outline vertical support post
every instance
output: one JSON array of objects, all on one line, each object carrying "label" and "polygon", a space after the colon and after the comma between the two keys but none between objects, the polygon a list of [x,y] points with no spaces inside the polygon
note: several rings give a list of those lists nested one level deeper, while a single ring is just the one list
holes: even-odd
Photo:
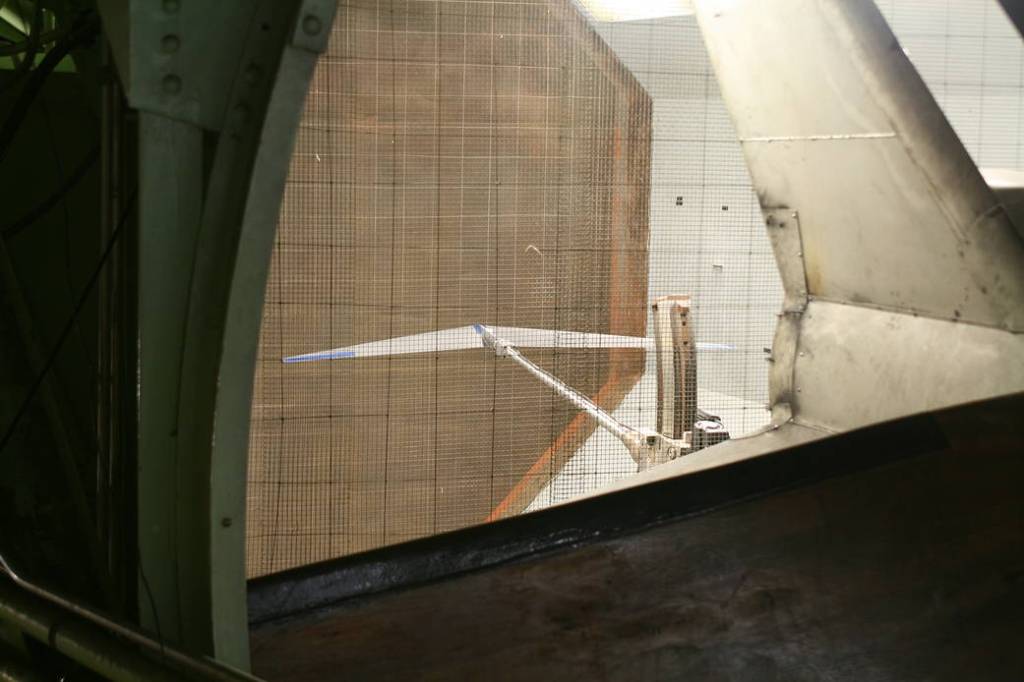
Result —
[{"label": "vertical support post", "polygon": [[677,440],[682,439],[686,431],[692,431],[696,413],[696,356],[689,316],[690,308],[690,297],[677,295],[657,298],[652,304],[655,350],[657,365],[657,431],[666,437]]},{"label": "vertical support post", "polygon": [[675,386],[674,431],[672,438],[683,439],[686,432],[692,432],[697,412],[697,371],[695,345],[693,338],[689,299],[678,301],[672,306],[670,316],[672,339],[672,350]]},{"label": "vertical support post", "polygon": [[157,622],[168,641],[189,644],[190,638],[182,627],[181,615],[179,563],[172,558],[178,556],[177,510],[180,503],[201,504],[200,499],[182,500],[181,495],[203,495],[203,491],[179,491],[175,485],[179,468],[178,425],[181,352],[185,339],[193,266],[202,210],[202,132],[198,126],[145,111],[140,113],[139,268],[138,314],[139,381],[138,431],[138,529],[139,559],[153,597],[153,607],[141,583],[139,597],[141,624],[155,631]]}]

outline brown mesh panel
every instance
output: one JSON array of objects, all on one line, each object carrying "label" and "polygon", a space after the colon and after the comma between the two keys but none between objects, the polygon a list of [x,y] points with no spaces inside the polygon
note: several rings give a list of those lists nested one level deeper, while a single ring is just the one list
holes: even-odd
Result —
[{"label": "brown mesh panel", "polygon": [[[512,3],[350,0],[340,5],[329,48],[318,64],[296,144],[268,284],[253,407],[249,491],[249,574],[256,575],[465,526],[521,511],[592,433],[595,425],[520,369],[481,350],[282,365],[284,356],[476,323],[636,335],[646,335],[647,261],[651,101],[569,0]],[[609,410],[616,407],[644,370],[643,350],[529,350],[529,357]]]}]

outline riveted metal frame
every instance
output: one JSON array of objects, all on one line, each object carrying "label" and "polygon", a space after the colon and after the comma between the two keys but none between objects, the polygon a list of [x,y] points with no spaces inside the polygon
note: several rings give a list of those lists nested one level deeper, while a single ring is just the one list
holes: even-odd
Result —
[{"label": "riveted metal frame", "polygon": [[131,107],[140,111],[139,226],[139,457],[138,504],[140,561],[148,581],[139,587],[142,622],[193,654],[211,655],[238,668],[248,668],[244,548],[246,470],[251,383],[267,272],[278,211],[298,121],[318,53],[326,47],[336,3],[319,0],[202,3],[174,0],[159,3],[109,0],[100,6],[109,22],[111,47]]},{"label": "riveted metal frame", "polygon": [[[760,203],[785,290],[771,357],[770,386],[773,428],[790,421],[826,432],[1021,389],[1024,375],[1012,368],[1024,366],[1021,321],[1024,317],[1024,244],[1006,211],[986,184],[872,0],[696,0],[695,9],[724,98],[732,116]],[[921,358],[921,352],[941,353],[940,337],[956,343],[957,356]]]},{"label": "riveted metal frame", "polygon": [[767,231],[779,270],[784,290],[783,308],[780,314],[770,359],[772,365],[770,370],[771,424],[775,428],[792,418],[794,410],[798,388],[794,383],[794,368],[799,346],[801,319],[808,305],[808,291],[799,216],[798,212],[786,206],[762,206]]}]

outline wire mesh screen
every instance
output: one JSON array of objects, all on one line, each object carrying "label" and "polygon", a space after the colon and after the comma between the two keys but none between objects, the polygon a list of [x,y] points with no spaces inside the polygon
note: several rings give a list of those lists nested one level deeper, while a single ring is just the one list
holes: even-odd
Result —
[{"label": "wire mesh screen", "polygon": [[982,168],[1024,169],[1024,45],[1018,32],[996,0],[878,0],[878,5],[912,61],[975,162]]},{"label": "wire mesh screen", "polygon": [[[347,0],[340,3],[330,47],[318,66],[293,156],[267,292],[253,404],[249,476],[248,571],[257,575],[539,508],[577,496],[637,471],[637,459],[620,438],[564,394],[573,390],[629,430],[670,433],[680,414],[667,412],[666,366],[676,371],[685,411],[715,414],[733,437],[767,423],[767,362],[782,290],[741,153],[693,17],[601,23],[572,1]],[[879,5],[973,156],[982,164],[1021,168],[1024,53],[1019,38],[993,0],[880,0]],[[515,339],[524,358],[565,388],[562,395],[481,341],[473,326]],[[611,346],[592,335],[607,334],[646,342]],[[323,359],[286,365],[281,359],[304,353]],[[657,324],[670,308],[685,327]],[[654,337],[674,340],[671,359]],[[679,353],[679,344],[693,343],[696,353]]]},{"label": "wire mesh screen", "polygon": [[[678,295],[689,295],[696,341],[705,345],[697,355],[697,406],[720,417],[732,436],[745,434],[767,424],[767,357],[782,296],[781,284],[739,143],[721,96],[694,17],[683,16],[638,21],[595,23],[595,28],[652,98],[653,109],[649,260],[649,300]],[[597,489],[636,470],[628,456],[622,455],[614,467],[607,466],[607,452],[621,452],[610,435],[599,430],[531,504],[533,510]],[[617,411],[631,423],[657,429],[657,356],[649,352],[643,377]]]},{"label": "wire mesh screen", "polygon": [[[366,2],[340,4],[329,50],[320,61],[304,113],[282,211],[267,293],[253,412],[249,500],[250,573],[256,574],[443,531],[522,511],[593,432],[596,425],[538,381],[480,346],[438,353],[432,332],[477,324],[645,336],[650,179],[651,105],[648,95],[570,2]],[[643,373],[643,348],[592,349],[567,343],[528,351],[531,360],[607,410],[614,410]],[[398,353],[303,363],[281,363],[283,356],[427,333]]]}]

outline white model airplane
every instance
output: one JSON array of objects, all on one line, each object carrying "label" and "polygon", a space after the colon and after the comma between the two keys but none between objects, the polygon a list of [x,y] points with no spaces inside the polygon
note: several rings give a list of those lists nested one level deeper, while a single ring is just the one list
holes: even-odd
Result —
[{"label": "white model airplane", "polygon": [[[692,344],[688,318],[689,306],[686,297],[666,297],[654,302],[655,338],[553,330],[484,325],[480,324],[405,336],[287,357],[282,361],[288,364],[324,360],[352,359],[485,348],[494,352],[496,356],[513,360],[540,381],[594,419],[623,443],[641,470],[667,461],[727,438],[728,434],[719,419],[696,410],[694,397],[686,392],[695,390],[695,358],[691,350],[726,351],[734,348],[726,344]],[[631,427],[622,423],[587,397],[522,355],[518,348],[605,349],[616,348],[631,348],[657,351],[659,386],[658,430]]]},{"label": "white model airplane", "polygon": [[[496,326],[475,324],[466,326],[387,339],[282,358],[286,364],[323,360],[363,358],[381,356],[439,352],[488,347],[482,340],[485,333],[500,337],[513,346],[524,348],[596,349],[613,348],[630,348],[653,350],[656,344],[651,338],[568,331]],[[727,351],[735,349],[728,344],[697,343],[697,349],[707,351]]]}]

